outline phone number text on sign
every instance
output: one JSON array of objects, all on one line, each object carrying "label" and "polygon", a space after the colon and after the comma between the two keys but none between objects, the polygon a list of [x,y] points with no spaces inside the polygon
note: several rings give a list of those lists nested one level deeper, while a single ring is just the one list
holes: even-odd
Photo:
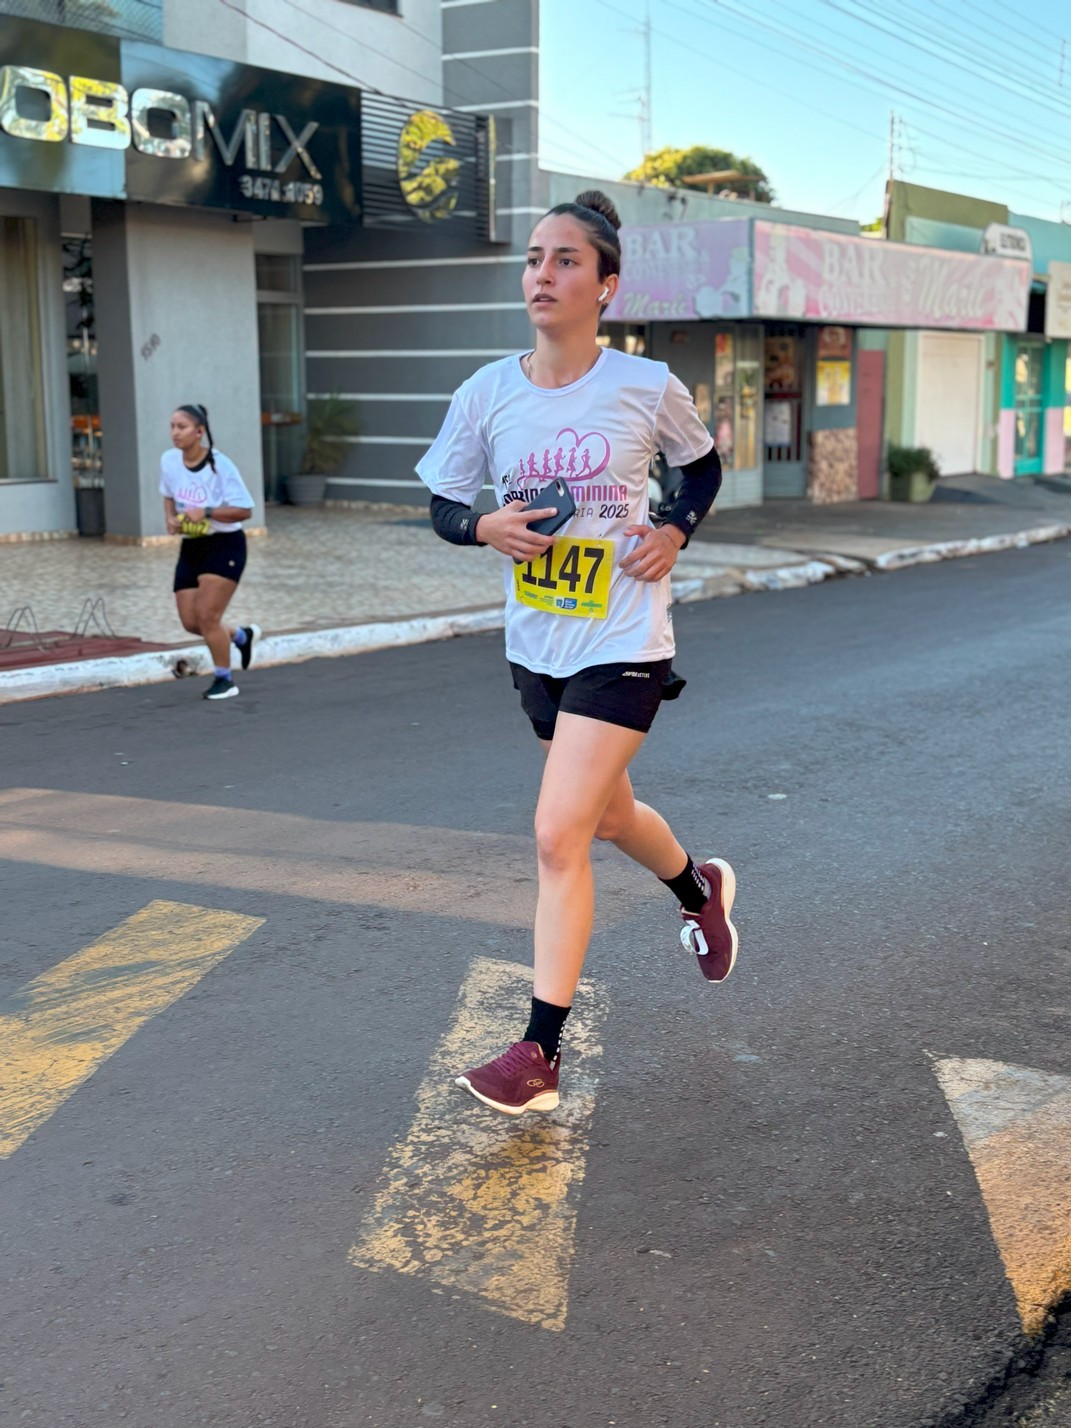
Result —
[{"label": "phone number text on sign", "polygon": [[249,175],[242,175],[238,181],[243,197],[266,201],[309,206],[322,206],[324,199],[324,191],[322,185],[295,181],[283,183],[279,179],[255,178]]}]

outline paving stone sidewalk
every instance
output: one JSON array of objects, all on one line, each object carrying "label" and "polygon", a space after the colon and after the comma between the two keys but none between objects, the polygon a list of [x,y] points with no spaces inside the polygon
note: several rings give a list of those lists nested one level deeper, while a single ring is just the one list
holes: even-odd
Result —
[{"label": "paving stone sidewalk", "polygon": [[[348,505],[326,508],[269,507],[266,535],[251,537],[249,565],[229,614],[236,623],[257,622],[266,633],[259,660],[274,663],[492,628],[500,622],[503,597],[500,561],[488,550],[452,547],[438,540],[421,508]],[[838,574],[865,572],[1071,535],[1071,480],[1057,477],[1010,481],[976,476],[944,480],[931,503],[916,505],[870,501],[818,507],[806,501],[777,501],[758,507],[714,512],[679,560],[674,572],[674,598],[691,600],[810,584]],[[204,667],[204,650],[178,624],[170,587],[178,540],[145,547],[73,538],[55,542],[0,544],[0,643],[12,612],[29,605],[39,630],[73,630],[86,601],[102,601],[109,628],[117,635],[169,647],[163,653],[51,664],[51,676],[17,668],[0,671],[0,699],[170,677],[181,650],[191,673]]]},{"label": "paving stone sidewalk", "polygon": [[[306,508],[269,507],[266,536],[251,536],[249,564],[228,615],[238,624],[254,620],[267,632],[314,630],[484,608],[503,603],[501,565],[492,551],[449,546],[437,538],[421,512],[408,507]],[[0,546],[0,629],[12,610],[29,604],[40,629],[71,629],[86,599],[103,598],[110,625],[117,634],[163,644],[189,644],[189,639],[176,618],[171,586],[178,539],[142,548],[84,539]],[[709,579],[747,567],[766,570],[808,559],[791,550],[745,545],[696,544],[682,555],[677,572],[682,578]]]}]

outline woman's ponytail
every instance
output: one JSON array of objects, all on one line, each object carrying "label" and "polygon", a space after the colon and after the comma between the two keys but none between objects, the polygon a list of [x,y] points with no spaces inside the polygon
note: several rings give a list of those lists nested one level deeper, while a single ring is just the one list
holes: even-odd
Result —
[{"label": "woman's ponytail", "polygon": [[217,471],[214,457],[213,440],[209,422],[207,408],[200,404],[192,403],[182,405],[177,409],[189,415],[200,425],[204,426],[208,447],[208,454],[207,459],[213,471]]}]

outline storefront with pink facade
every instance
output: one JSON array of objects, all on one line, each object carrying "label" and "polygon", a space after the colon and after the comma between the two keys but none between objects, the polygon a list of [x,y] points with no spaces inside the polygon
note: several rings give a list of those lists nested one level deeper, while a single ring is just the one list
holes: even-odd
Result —
[{"label": "storefront with pink facade", "polygon": [[[688,386],[717,443],[726,471],[725,502],[743,505],[782,495],[832,501],[879,495],[884,445],[885,368],[881,344],[860,336],[892,329],[920,329],[937,335],[1021,332],[1025,327],[1031,277],[1030,265],[1013,259],[910,245],[751,218],[622,228],[622,282],[606,317],[612,342],[666,361]],[[976,377],[980,393],[984,365],[979,359]],[[977,439],[974,432],[962,434],[965,444]],[[972,419],[980,428],[982,403]]]}]

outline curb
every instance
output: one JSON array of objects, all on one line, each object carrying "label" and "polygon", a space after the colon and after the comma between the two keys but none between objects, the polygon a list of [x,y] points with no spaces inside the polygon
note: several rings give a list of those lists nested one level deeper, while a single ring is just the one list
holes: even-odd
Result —
[{"label": "curb", "polygon": [[[255,667],[267,667],[318,658],[358,654],[378,649],[435,641],[502,628],[505,619],[501,607],[491,607],[452,615],[421,616],[403,620],[265,636],[258,643]],[[0,672],[0,704],[58,694],[91,692],[103,689],[165,682],[177,676],[207,674],[211,664],[203,644],[135,655],[81,661]]]},{"label": "curb", "polygon": [[1055,524],[1006,534],[937,543],[890,552],[872,561],[874,570],[893,571],[914,565],[1014,549],[1022,549],[1034,544],[1051,542],[1071,536],[1071,525]]},{"label": "curb", "polygon": [[[1071,537],[1071,525],[1055,524],[1006,534],[903,548],[866,561],[832,554],[791,565],[764,570],[740,570],[683,578],[673,583],[672,603],[689,603],[745,593],[799,589],[837,576],[896,571],[915,565],[1025,547]],[[502,629],[505,611],[498,605],[448,615],[426,616],[334,628],[263,636],[258,644],[256,667],[268,667],[319,658],[345,656]],[[177,675],[207,674],[210,662],[203,645],[0,672],[0,704],[56,695],[165,682]]]}]

